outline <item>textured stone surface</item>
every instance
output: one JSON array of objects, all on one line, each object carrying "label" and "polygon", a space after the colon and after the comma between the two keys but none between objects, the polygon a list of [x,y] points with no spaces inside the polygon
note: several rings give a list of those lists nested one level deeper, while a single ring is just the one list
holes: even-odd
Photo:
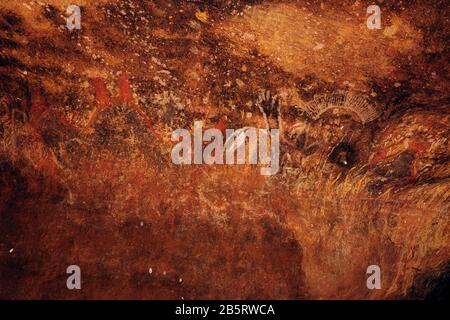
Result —
[{"label": "textured stone surface", "polygon": [[[0,6],[0,297],[7,299],[28,298],[217,299],[323,299],[440,298],[448,294],[449,228],[449,150],[448,7],[445,1],[412,1],[407,5],[385,0],[382,5],[382,30],[366,29],[366,1],[182,1],[171,0],[157,1],[75,1],[82,8],[82,30],[69,32],[65,27],[64,9],[73,1],[5,1]],[[203,120],[204,128],[266,127],[261,110],[268,111],[267,125],[282,129],[280,174],[270,177],[261,176],[256,166],[174,166],[171,161],[171,131],[180,128],[192,129],[194,120]],[[336,100],[336,92],[361,96],[373,109],[367,117],[361,116],[364,109],[340,102],[316,117],[305,111],[310,101]],[[72,264],[82,267],[82,291],[66,290],[66,267]],[[366,268],[374,263],[382,269],[382,290],[366,289]]]}]

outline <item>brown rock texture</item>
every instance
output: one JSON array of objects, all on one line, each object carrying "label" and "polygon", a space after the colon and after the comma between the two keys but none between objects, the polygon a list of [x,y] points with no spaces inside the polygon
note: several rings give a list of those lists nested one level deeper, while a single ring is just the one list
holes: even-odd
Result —
[{"label": "brown rock texture", "polygon": [[[373,1],[154,0],[48,1],[4,0],[0,3],[0,299],[448,299],[450,248],[449,219],[450,174],[448,141],[450,132],[449,31],[449,9],[446,1],[378,1],[382,14],[382,29],[368,30],[366,9]],[[178,128],[193,129],[195,120],[202,120],[204,128],[280,128],[280,171],[274,176],[262,176],[257,165],[173,165],[171,133]],[[82,290],[66,289],[66,267],[77,264],[82,269]],[[65,11],[70,3],[81,7],[81,30],[67,30]],[[380,265],[382,289],[368,290],[366,269],[370,265]]]}]

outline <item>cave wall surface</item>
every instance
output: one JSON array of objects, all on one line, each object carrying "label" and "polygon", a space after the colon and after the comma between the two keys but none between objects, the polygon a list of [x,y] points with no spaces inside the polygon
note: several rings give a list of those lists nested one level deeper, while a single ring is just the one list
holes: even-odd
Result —
[{"label": "cave wall surface", "polygon": [[[447,1],[380,1],[382,29],[368,30],[366,9],[373,1],[167,0],[30,1],[2,0],[0,4],[0,299],[439,299],[448,294],[450,250],[449,225],[450,137],[449,12]],[[262,176],[258,165],[174,165],[171,159],[173,130],[185,128],[193,132],[195,121],[202,120],[204,130],[252,127],[280,129],[280,169],[276,175]],[[81,7],[81,30],[67,30],[66,7],[74,3]],[[67,269],[72,264],[82,269],[82,290],[66,289]],[[381,268],[381,289],[368,290],[366,269],[373,264]]]}]

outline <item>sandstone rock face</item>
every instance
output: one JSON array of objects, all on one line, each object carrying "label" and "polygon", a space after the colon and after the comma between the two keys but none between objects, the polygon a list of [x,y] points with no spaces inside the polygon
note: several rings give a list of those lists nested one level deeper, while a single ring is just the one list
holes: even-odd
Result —
[{"label": "sandstone rock face", "polygon": [[[435,0],[420,4],[382,4],[382,30],[369,30],[366,25],[368,1],[208,1],[77,1],[81,9],[81,30],[67,30],[65,11],[71,1],[4,1],[0,4],[0,297],[4,299],[373,299],[439,299],[448,297],[450,249],[449,216],[449,126],[450,122],[448,33],[450,29],[446,2]],[[194,120],[202,120],[204,129],[272,128],[280,130],[280,172],[274,176],[262,176],[257,165],[173,165],[171,132],[182,127],[193,131]],[[66,287],[66,267],[77,264],[82,269],[82,290],[69,291]],[[366,269],[373,264],[381,268],[381,289],[368,290]]]}]

